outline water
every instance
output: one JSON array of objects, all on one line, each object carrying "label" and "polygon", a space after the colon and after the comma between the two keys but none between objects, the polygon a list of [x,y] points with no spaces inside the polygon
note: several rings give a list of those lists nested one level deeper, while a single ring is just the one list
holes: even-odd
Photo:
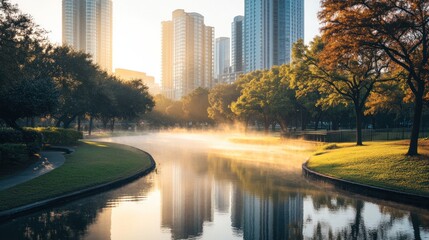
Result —
[{"label": "water", "polygon": [[272,143],[270,139],[262,141],[234,136],[179,133],[175,134],[159,133],[136,137],[121,137],[103,140],[128,144],[145,150],[152,154],[158,165],[156,172],[120,188],[92,196],[60,206],[28,215],[0,225],[1,239],[263,239],[429,239],[429,211],[392,202],[386,202],[333,189],[330,185],[313,182],[302,177],[301,172],[301,165],[309,155],[308,146],[298,142],[287,144]]}]

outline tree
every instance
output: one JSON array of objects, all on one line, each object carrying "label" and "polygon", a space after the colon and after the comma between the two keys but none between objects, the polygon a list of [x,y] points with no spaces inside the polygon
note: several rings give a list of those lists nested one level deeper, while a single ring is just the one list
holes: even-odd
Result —
[{"label": "tree", "polygon": [[322,11],[318,14],[324,25],[322,29],[323,37],[326,42],[341,40],[343,44],[362,46],[378,51],[382,51],[395,65],[406,73],[405,81],[412,92],[414,97],[414,112],[413,123],[409,147],[407,154],[411,156],[418,154],[418,141],[423,108],[423,99],[428,90],[429,78],[429,1],[411,0],[406,1],[398,0],[383,1],[373,0],[360,1],[352,0],[339,1],[335,0],[322,0]]},{"label": "tree", "polygon": [[90,104],[95,95],[100,93],[98,88],[97,78],[100,79],[102,73],[92,61],[90,55],[82,52],[75,51],[67,46],[59,46],[61,47],[56,47],[50,52],[50,56],[52,59],[52,63],[50,71],[53,78],[60,93],[59,104],[52,116],[57,119],[57,127],[63,125],[64,128],[68,128],[72,122],[76,119],[76,117],[85,115],[90,109]]},{"label": "tree", "polygon": [[194,123],[208,123],[212,120],[209,119],[207,110],[209,107],[208,94],[208,90],[203,88],[199,87],[183,98],[183,110],[188,120]]},{"label": "tree", "polygon": [[36,26],[30,16],[21,13],[17,7],[12,5],[7,0],[0,0],[0,67],[0,118],[4,120],[9,126],[20,130],[21,128],[16,123],[17,119],[25,117],[34,117],[51,113],[57,102],[58,94],[51,78],[46,73],[49,60],[46,53],[50,49],[45,39],[44,31]]},{"label": "tree", "polygon": [[384,72],[387,70],[389,62],[384,59],[380,51],[363,48],[353,51],[349,51],[355,47],[351,45],[347,46],[338,42],[324,42],[320,37],[316,37],[308,48],[302,47],[302,41],[297,44],[296,48],[301,51],[305,51],[300,53],[301,59],[296,59],[295,64],[302,65],[308,65],[308,68],[297,67],[309,71],[303,75],[307,77],[296,81],[301,85],[299,91],[310,92],[315,88],[324,95],[318,100],[318,104],[338,105],[339,103],[350,104],[354,107],[356,119],[356,145],[363,145],[362,140],[362,122],[365,104],[369,95],[373,89],[375,83],[390,80]]},{"label": "tree", "polygon": [[232,123],[235,119],[235,114],[231,110],[231,106],[232,102],[236,101],[240,95],[240,91],[238,90],[238,86],[235,84],[219,84],[210,90],[208,97],[210,106],[208,109],[208,113],[210,118],[217,122],[224,123]]},{"label": "tree", "polygon": [[244,80],[238,82],[241,89],[241,94],[237,101],[232,104],[232,111],[238,115],[243,116],[248,120],[250,116],[259,115],[262,117],[264,124],[264,129],[267,134],[269,127],[274,121],[279,123],[283,131],[286,131],[290,116],[296,114],[296,109],[295,102],[296,102],[294,90],[290,89],[290,81],[286,71],[287,66],[281,67],[274,67],[270,70],[258,71],[246,74],[243,78]]}]

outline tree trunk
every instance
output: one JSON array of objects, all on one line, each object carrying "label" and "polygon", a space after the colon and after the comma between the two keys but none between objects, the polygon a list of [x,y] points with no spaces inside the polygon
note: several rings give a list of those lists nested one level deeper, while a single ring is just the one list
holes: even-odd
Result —
[{"label": "tree trunk", "polygon": [[94,117],[90,116],[90,119],[88,131],[88,135],[91,136],[92,132],[93,124],[93,118]]},{"label": "tree trunk", "polygon": [[116,119],[112,118],[111,123],[111,132],[113,133],[114,132],[115,120]]},{"label": "tree trunk", "polygon": [[420,125],[422,116],[423,104],[423,94],[417,94],[417,96],[415,96],[414,115],[412,128],[411,133],[409,148],[407,154],[409,156],[414,156],[418,155],[418,142],[420,129]]},{"label": "tree trunk", "polygon": [[267,114],[264,114],[264,133],[267,134],[268,134],[269,130],[270,123],[269,118]]},{"label": "tree trunk", "polygon": [[363,114],[361,109],[357,106],[355,106],[356,118],[356,144],[357,146],[361,146],[363,145],[362,136],[362,122]]},{"label": "tree trunk", "polygon": [[81,117],[79,114],[77,121],[78,119],[78,125],[77,129],[80,133],[81,129]]},{"label": "tree trunk", "polygon": [[76,113],[74,116],[73,114],[73,116],[69,118],[65,118],[63,122],[64,123],[63,128],[68,129],[66,128],[70,128],[70,124],[74,121],[77,115]]},{"label": "tree trunk", "polygon": [[287,124],[285,120],[279,116],[278,115],[277,120],[281,128],[282,133],[283,132],[287,132]]}]

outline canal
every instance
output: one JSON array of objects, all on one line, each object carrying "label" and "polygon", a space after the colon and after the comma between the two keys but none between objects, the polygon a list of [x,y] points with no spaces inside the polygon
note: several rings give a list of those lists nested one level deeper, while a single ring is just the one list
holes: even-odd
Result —
[{"label": "canal", "polygon": [[311,153],[312,144],[301,142],[280,143],[269,138],[219,134],[177,133],[153,133],[142,136],[122,137],[100,140],[126,144],[145,150],[152,155],[157,163],[157,170],[147,176],[119,188],[21,217],[0,225],[0,239],[250,239],[429,239],[429,211],[415,207],[371,198],[338,190],[329,185],[308,180],[302,176],[301,165]]}]

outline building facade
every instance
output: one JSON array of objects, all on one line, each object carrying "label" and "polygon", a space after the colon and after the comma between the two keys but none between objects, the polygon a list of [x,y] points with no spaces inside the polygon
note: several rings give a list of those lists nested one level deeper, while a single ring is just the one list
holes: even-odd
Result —
[{"label": "building facade", "polygon": [[68,45],[76,50],[83,51],[92,55],[93,61],[99,65],[104,70],[111,72],[112,68],[112,1],[110,0],[62,0],[62,40],[64,45]]},{"label": "building facade", "polygon": [[213,76],[214,68],[213,64],[214,44],[214,28],[205,25],[203,16],[197,13],[187,13],[183,10],[179,9],[173,12],[171,21],[166,21],[162,23],[162,90],[166,96],[177,100],[188,94],[199,87],[208,88],[212,87],[213,83]]},{"label": "building facade", "polygon": [[233,73],[240,72],[244,71],[244,17],[242,16],[236,16],[233,21],[231,25],[231,54],[232,58],[231,69]]},{"label": "building facade", "polygon": [[245,8],[244,27],[245,39],[244,44],[245,72],[248,72],[261,69],[268,69],[276,65],[282,65],[291,61],[292,46],[298,40],[304,38],[304,0],[245,0]]},{"label": "building facade", "polygon": [[161,94],[160,93],[161,91],[159,86],[160,85],[155,82],[155,78],[152,76],[147,75],[145,72],[141,72],[127,69],[117,68],[116,67],[114,75],[122,80],[127,81],[138,80],[142,80],[142,81],[148,88],[149,93],[153,95]]},{"label": "building facade", "polygon": [[216,38],[215,54],[214,67],[214,78],[218,80],[219,81],[220,76],[229,72],[230,72],[229,67],[230,69],[230,38],[224,37],[219,37],[221,38]]}]

